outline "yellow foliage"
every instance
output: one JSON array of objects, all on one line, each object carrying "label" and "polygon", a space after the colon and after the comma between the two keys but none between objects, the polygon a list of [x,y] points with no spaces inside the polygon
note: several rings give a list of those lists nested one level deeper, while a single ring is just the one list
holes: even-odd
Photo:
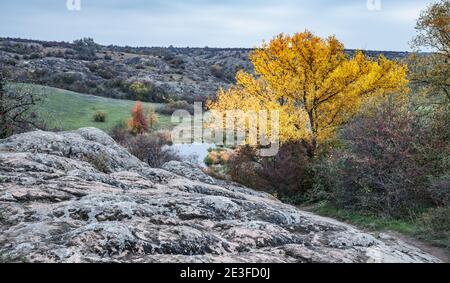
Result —
[{"label": "yellow foliage", "polygon": [[309,30],[292,36],[280,34],[268,43],[263,43],[262,47],[254,51],[250,57],[255,70],[255,76],[241,71],[236,76],[237,83],[226,91],[220,90],[216,100],[207,102],[210,110],[223,111],[235,109],[245,111],[278,110],[280,117],[280,138],[281,142],[290,141],[303,141],[309,148],[313,156],[318,143],[334,136],[337,127],[343,124],[355,114],[366,99],[397,93],[406,93],[408,81],[406,77],[407,67],[381,56],[376,60],[367,58],[363,53],[358,51],[351,59],[346,56],[343,45],[334,36],[324,39],[314,36]]},{"label": "yellow foliage", "polygon": [[155,110],[153,107],[150,107],[148,110],[147,116],[148,118],[148,123],[149,129],[155,129],[157,125],[159,122],[159,120]]}]

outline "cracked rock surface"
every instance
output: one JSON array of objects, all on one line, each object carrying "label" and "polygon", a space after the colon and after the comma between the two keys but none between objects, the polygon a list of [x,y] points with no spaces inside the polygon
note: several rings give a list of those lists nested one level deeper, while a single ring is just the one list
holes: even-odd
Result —
[{"label": "cracked rock surface", "polygon": [[151,168],[134,157],[116,143],[104,132],[93,128],[85,128],[72,132],[52,133],[39,131],[16,135],[0,141],[0,261],[55,262],[439,262],[437,258],[393,238],[386,239],[362,232],[351,226],[331,219],[321,217],[282,203],[268,194],[251,190],[237,184],[215,180],[188,163],[170,162],[164,165],[164,170]]}]

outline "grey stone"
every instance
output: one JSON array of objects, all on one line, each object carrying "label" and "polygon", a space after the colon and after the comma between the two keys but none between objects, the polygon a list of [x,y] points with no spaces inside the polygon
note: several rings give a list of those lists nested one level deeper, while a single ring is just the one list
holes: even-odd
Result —
[{"label": "grey stone", "polygon": [[[38,262],[398,262],[438,262],[438,259],[397,239],[376,238],[349,225],[302,211],[292,206],[284,204],[267,193],[255,191],[233,183],[213,179],[194,166],[186,163],[170,162],[163,167],[167,170],[151,168],[127,152],[102,131],[92,128],[86,128],[71,132],[54,133],[37,131],[13,136],[0,142],[0,260]],[[99,170],[98,161],[102,163],[107,170]]]}]

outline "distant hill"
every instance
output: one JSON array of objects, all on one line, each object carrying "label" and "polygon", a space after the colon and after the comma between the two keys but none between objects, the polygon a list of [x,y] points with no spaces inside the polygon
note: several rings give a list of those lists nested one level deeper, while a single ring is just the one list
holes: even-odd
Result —
[{"label": "distant hill", "polygon": [[[103,46],[96,44],[92,41],[79,41],[75,43],[42,41],[13,38],[0,38],[0,64],[3,71],[7,71],[18,81],[35,83],[94,95],[114,98],[135,100],[140,99],[151,102],[163,102],[182,99],[190,102],[203,100],[214,95],[220,87],[227,87],[234,82],[235,73],[239,70],[253,71],[248,56],[252,49],[238,48],[221,48],[137,47]],[[368,56],[375,57],[382,54],[391,59],[401,59],[407,56],[408,52],[382,51],[364,51]],[[141,81],[146,87],[146,91],[142,97],[137,97],[129,86],[136,81]],[[349,55],[353,54],[355,50],[346,50]]]}]

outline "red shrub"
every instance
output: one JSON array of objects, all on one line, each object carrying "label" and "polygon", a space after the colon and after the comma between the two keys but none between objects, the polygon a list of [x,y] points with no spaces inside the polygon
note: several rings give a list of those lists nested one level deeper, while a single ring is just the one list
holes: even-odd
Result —
[{"label": "red shrub", "polygon": [[132,118],[128,121],[128,125],[130,129],[131,132],[135,134],[140,134],[148,132],[148,123],[146,117],[146,116],[142,107],[142,103],[139,101],[137,101],[134,107],[131,112]]}]

